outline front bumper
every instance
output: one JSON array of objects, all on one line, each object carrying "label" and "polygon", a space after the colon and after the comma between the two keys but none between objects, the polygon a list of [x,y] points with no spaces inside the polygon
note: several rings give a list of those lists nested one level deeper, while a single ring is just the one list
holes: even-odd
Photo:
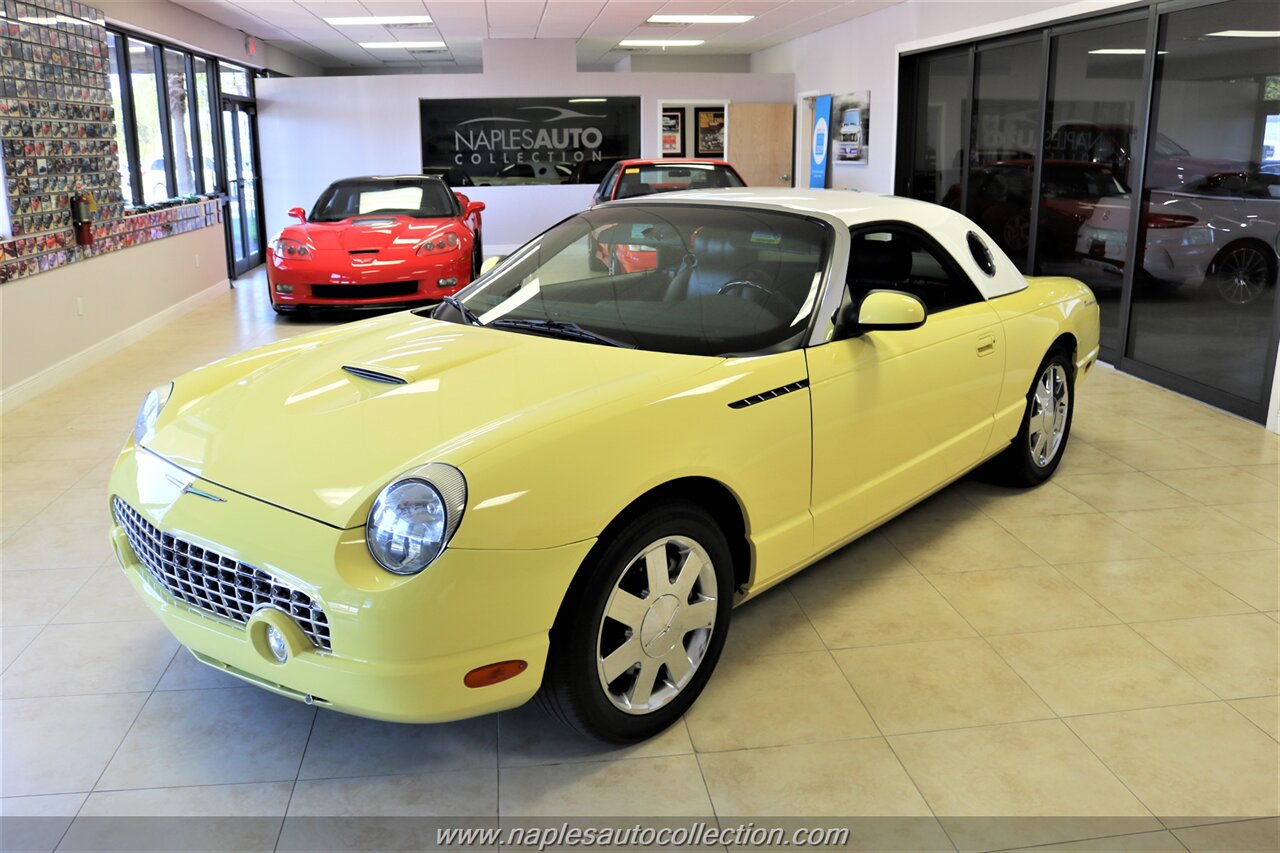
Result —
[{"label": "front bumper", "polygon": [[[129,581],[175,636],[203,662],[276,693],[360,716],[399,722],[443,722],[514,707],[527,701],[540,686],[548,647],[548,634],[569,583],[593,542],[535,551],[449,550],[423,573],[410,577],[393,576],[379,568],[367,554],[362,529],[340,530],[196,478],[198,490],[223,500],[218,503],[180,489],[192,476],[147,451],[137,451],[131,446],[121,453],[109,489],[154,526],[180,539],[253,566],[306,594],[328,614],[332,652],[303,643],[284,663],[277,663],[259,640],[266,623],[280,619],[279,611],[259,610],[244,625],[181,601],[147,572],[118,522],[109,535]],[[509,680],[477,689],[464,686],[463,675],[478,667],[505,660],[526,660],[528,668]]]},{"label": "front bumper", "polygon": [[[418,259],[379,267],[360,267],[345,265],[338,261],[330,262],[326,255],[317,254],[313,260],[304,262],[287,262],[270,253],[267,263],[269,296],[274,306],[284,311],[320,307],[346,308],[359,307],[386,307],[439,301],[445,296],[454,294],[471,281],[471,256],[460,252],[443,257]],[[451,280],[453,284],[445,286],[440,284]]]}]

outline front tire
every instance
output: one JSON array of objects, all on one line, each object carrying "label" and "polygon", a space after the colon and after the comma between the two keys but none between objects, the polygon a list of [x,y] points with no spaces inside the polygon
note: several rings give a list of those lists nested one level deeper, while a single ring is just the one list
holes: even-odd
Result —
[{"label": "front tire", "polygon": [[612,743],[632,743],[654,736],[679,719],[703,690],[720,655],[728,630],[733,590],[731,555],[723,533],[707,513],[691,504],[681,503],[649,508],[597,545],[570,589],[552,632],[546,674],[536,701],[553,717],[584,734]]},{"label": "front tire", "polygon": [[1047,481],[1056,471],[1068,442],[1074,410],[1074,366],[1071,352],[1061,347],[1054,347],[1042,362],[1027,396],[1027,405],[1019,432],[1008,448],[995,460],[1002,479],[1011,486],[1035,486]]}]

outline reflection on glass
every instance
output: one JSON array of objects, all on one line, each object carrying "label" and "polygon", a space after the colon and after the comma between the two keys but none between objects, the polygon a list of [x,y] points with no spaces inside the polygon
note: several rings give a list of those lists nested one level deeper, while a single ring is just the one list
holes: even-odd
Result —
[{"label": "reflection on glass", "polygon": [[233,110],[223,110],[224,169],[227,181],[229,220],[228,227],[232,237],[233,247],[233,261],[239,261],[245,257],[242,229],[241,202],[240,198],[241,184],[235,158],[235,139],[236,127]]},{"label": "reflection on glass", "polygon": [[109,83],[114,111],[115,137],[119,154],[121,187],[124,203],[130,205],[134,203],[130,170],[132,159],[132,151],[125,129],[125,117],[121,92],[121,73],[119,61],[119,50],[123,49],[123,39],[108,31],[107,35],[109,48]]},{"label": "reflection on glass", "polygon": [[131,74],[131,88],[141,167],[143,202],[148,204],[166,200],[169,196],[166,173],[166,156],[160,109],[160,89],[156,71],[159,50],[156,46],[130,38],[128,42]]},{"label": "reflection on glass", "polygon": [[1142,91],[1146,21],[1135,21],[1069,34],[1053,38],[1041,183],[1041,203],[1036,220],[1036,274],[1072,276],[1088,283],[1100,301],[1103,347],[1119,352],[1121,319],[1119,309],[1130,218],[1129,180],[1135,120]]},{"label": "reflection on glass", "polygon": [[221,91],[225,94],[237,95],[246,97],[250,96],[249,74],[245,68],[222,62],[219,66]]},{"label": "reflection on glass", "polygon": [[[1040,95],[1043,84],[1042,42],[1036,41],[979,50],[976,59],[976,98],[971,139],[969,186],[965,211],[969,217],[982,226],[1020,269],[1026,270],[1031,217],[1031,193],[1032,171],[1039,151],[1038,122]],[[943,203],[955,207],[959,199],[959,185],[948,191]]]},{"label": "reflection on glass", "polygon": [[175,172],[177,184],[177,193],[180,197],[195,193],[195,170],[191,124],[190,98],[183,55],[173,50],[164,50],[164,61],[166,92],[170,116],[172,145],[175,156]]},{"label": "reflection on glass", "polygon": [[916,100],[916,125],[910,193],[911,197],[935,203],[942,202],[947,189],[955,186],[957,194],[963,165],[963,118],[968,108],[968,54],[956,54],[922,60],[919,64]]},{"label": "reflection on glass", "polygon": [[240,151],[240,174],[242,182],[243,214],[246,226],[246,253],[251,256],[261,251],[261,237],[258,227],[257,202],[257,178],[253,155],[253,138],[250,114],[243,110],[238,110],[238,147]]},{"label": "reflection on glass", "polygon": [[194,56],[193,61],[196,94],[195,107],[200,133],[202,152],[203,188],[204,192],[214,192],[217,187],[215,163],[214,109],[209,86],[210,81],[208,63],[204,58]]},{"label": "reflection on glass", "polygon": [[1267,396],[1267,351],[1271,336],[1277,272],[1276,242],[1280,236],[1280,178],[1274,160],[1280,137],[1280,38],[1275,35],[1275,7],[1271,2],[1238,1],[1175,12],[1162,17],[1154,95],[1153,129],[1142,196],[1144,210],[1140,230],[1141,263],[1133,287],[1129,356],[1148,364],[1258,404]]}]

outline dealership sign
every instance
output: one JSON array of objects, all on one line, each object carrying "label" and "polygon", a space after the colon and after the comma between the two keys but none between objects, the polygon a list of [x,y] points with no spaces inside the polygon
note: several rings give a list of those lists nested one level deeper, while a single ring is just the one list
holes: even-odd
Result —
[{"label": "dealership sign", "polygon": [[423,167],[447,167],[465,170],[472,178],[503,177],[503,182],[532,182],[563,173],[577,164],[617,157],[639,156],[640,99],[634,96],[602,99],[560,98],[425,99],[420,101],[423,157]]}]

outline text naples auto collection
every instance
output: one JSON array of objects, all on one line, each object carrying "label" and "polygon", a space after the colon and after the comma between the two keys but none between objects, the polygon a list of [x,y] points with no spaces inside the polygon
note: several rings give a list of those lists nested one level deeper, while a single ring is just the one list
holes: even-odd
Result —
[{"label": "text naples auto collection", "polygon": [[456,165],[504,164],[528,162],[582,162],[588,160],[598,161],[602,159],[601,146],[605,137],[597,127],[581,128],[530,128],[454,130],[454,139],[457,152],[453,158]]}]

